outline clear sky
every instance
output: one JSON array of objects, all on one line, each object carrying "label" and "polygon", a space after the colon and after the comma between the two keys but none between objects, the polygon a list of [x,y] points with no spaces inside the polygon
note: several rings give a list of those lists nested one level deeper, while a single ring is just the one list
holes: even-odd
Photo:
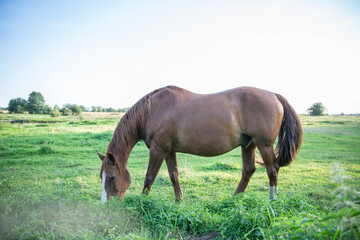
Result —
[{"label": "clear sky", "polygon": [[149,91],[168,85],[176,85],[198,93],[211,93],[241,86],[253,86],[279,93],[286,97],[298,113],[304,113],[313,102],[323,102],[329,113],[360,113],[360,0],[274,0],[245,1],[195,0],[117,1],[66,0],[56,1],[0,0],[0,107],[6,107],[10,99],[20,97],[27,99],[31,91],[40,91],[50,106],[72,103],[88,107],[97,106],[118,108],[130,106]]}]

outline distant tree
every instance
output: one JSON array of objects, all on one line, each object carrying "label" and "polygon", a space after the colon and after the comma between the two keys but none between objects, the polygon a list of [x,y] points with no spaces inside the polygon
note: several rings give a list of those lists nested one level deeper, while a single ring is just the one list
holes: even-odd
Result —
[{"label": "distant tree", "polygon": [[21,113],[27,110],[27,104],[28,104],[26,100],[22,98],[15,98],[10,100],[8,105],[8,109],[10,113]]},{"label": "distant tree", "polygon": [[50,114],[52,112],[52,108],[48,105],[46,104],[43,109],[43,113],[46,114]]},{"label": "distant tree", "polygon": [[82,112],[86,112],[87,110],[85,106],[81,105],[79,107],[81,108]]},{"label": "distant tree", "polygon": [[55,105],[53,110],[56,111],[60,111],[60,107],[57,105]]},{"label": "distant tree", "polygon": [[62,108],[60,111],[62,114],[62,115],[66,116],[70,116],[74,114],[73,113],[71,109],[67,107]]},{"label": "distant tree", "polygon": [[80,115],[82,114],[82,110],[78,105],[74,104],[65,104],[63,108],[63,109],[67,108],[70,109],[73,115]]},{"label": "distant tree", "polygon": [[130,108],[128,107],[124,107],[126,108],[120,108],[116,111],[119,112],[124,113],[128,111]]},{"label": "distant tree", "polygon": [[97,107],[95,106],[91,106],[91,112],[97,112]]},{"label": "distant tree", "polygon": [[325,114],[326,109],[324,105],[320,102],[318,102],[313,104],[312,104],[310,108],[307,109],[308,112],[310,116],[320,116]]},{"label": "distant tree", "polygon": [[38,114],[43,113],[45,105],[45,101],[43,96],[40,92],[36,92],[34,91],[29,95],[27,103],[27,109],[30,114]]},{"label": "distant tree", "polygon": [[61,114],[60,109],[58,105],[55,105],[54,109],[50,112],[50,115],[53,117],[59,117]]},{"label": "distant tree", "polygon": [[97,112],[102,112],[103,110],[104,109],[100,106],[97,106]]},{"label": "distant tree", "polygon": [[80,106],[78,106],[75,104],[74,103],[71,109],[72,110],[74,115],[81,115],[82,113],[82,108],[81,110]]},{"label": "distant tree", "polygon": [[107,108],[106,111],[109,112],[116,112],[116,109],[112,108]]}]

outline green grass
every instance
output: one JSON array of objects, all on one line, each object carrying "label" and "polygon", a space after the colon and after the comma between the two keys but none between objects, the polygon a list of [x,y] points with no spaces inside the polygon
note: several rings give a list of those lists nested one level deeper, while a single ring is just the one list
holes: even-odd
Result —
[{"label": "green grass", "polygon": [[46,115],[0,114],[0,239],[179,239],[189,239],[201,236],[225,239],[351,239],[360,237],[359,205],[360,195],[360,117],[301,117],[304,129],[304,142],[298,158],[290,167],[280,169],[278,200],[268,201],[268,180],[265,169],[258,166],[245,193],[232,197],[241,177],[241,149],[236,149],[220,157],[206,158],[178,153],[180,179],[185,201],[175,205],[173,189],[164,163],[148,197],[141,194],[148,161],[148,150],[142,141],[137,144],[130,156],[128,168],[132,178],[132,183],[122,202],[115,198],[105,205],[101,204],[101,183],[99,177],[100,160],[94,150],[104,153],[121,115],[84,115],[80,117],[68,117],[52,118]]}]

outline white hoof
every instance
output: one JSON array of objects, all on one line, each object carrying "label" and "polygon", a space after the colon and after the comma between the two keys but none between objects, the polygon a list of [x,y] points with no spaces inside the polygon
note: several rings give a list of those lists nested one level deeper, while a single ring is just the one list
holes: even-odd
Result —
[{"label": "white hoof", "polygon": [[268,200],[276,200],[275,191],[276,187],[274,186],[270,186],[269,189],[269,196]]}]

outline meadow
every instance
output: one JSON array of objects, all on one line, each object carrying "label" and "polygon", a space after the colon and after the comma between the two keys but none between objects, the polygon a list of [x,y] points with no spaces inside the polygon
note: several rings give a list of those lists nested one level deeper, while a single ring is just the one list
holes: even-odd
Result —
[{"label": "meadow", "polygon": [[245,193],[232,196],[240,180],[242,165],[240,148],[221,156],[208,158],[182,154],[178,154],[180,181],[185,199],[179,204],[174,203],[174,194],[165,163],[162,167],[149,195],[141,194],[148,161],[148,150],[141,140],[134,148],[129,159],[128,166],[132,181],[123,201],[115,197],[105,205],[101,203],[101,182],[99,176],[101,162],[95,151],[105,152],[121,114],[93,114],[85,113],[81,116],[53,118],[47,115],[11,114],[1,113],[0,118],[0,239],[360,239],[360,116],[331,116],[315,117],[301,116],[304,132],[304,140],[299,156],[289,167],[280,168],[279,193],[276,201],[268,201],[268,180],[265,169],[258,165]]}]

